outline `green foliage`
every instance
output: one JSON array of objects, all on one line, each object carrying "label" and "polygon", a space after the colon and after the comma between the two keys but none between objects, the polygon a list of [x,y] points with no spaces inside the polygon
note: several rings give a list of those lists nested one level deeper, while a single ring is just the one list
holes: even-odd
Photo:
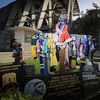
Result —
[{"label": "green foliage", "polygon": [[71,33],[75,33],[73,34],[78,33],[88,34],[95,35],[99,33],[100,33],[100,9],[97,10],[95,9],[91,10],[88,10],[84,16],[80,18],[79,18],[75,21],[73,23],[71,29]]},{"label": "green foliage", "polygon": [[17,90],[7,90],[3,92],[1,98],[1,100],[41,100],[38,96],[36,99],[36,97],[29,95],[24,94],[21,92]]}]

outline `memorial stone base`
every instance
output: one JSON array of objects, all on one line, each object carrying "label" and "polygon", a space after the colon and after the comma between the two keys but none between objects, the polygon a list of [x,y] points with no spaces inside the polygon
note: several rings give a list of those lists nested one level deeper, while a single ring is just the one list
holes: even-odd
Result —
[{"label": "memorial stone base", "polygon": [[81,66],[80,64],[82,73],[83,80],[87,80],[94,79],[96,78],[96,74],[94,69],[93,66],[94,65],[89,64],[81,63]]},{"label": "memorial stone base", "polygon": [[38,30],[33,28],[27,27],[13,27],[8,30],[10,30],[14,31],[14,35],[17,40],[22,43],[23,55],[23,59],[25,59],[30,58],[32,53],[31,48],[31,41],[32,37],[34,34],[35,33],[41,32]]}]

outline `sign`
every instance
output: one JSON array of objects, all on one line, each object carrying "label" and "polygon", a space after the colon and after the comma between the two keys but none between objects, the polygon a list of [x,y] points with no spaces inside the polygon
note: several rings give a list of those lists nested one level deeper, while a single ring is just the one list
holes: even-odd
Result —
[{"label": "sign", "polygon": [[[12,84],[12,86],[15,84],[16,85],[18,85],[17,81],[18,75],[18,71],[20,66],[21,68],[21,65],[11,65],[7,66],[0,66],[0,91],[4,91],[2,89],[7,86],[7,85]],[[15,83],[13,84],[11,83]]]},{"label": "sign", "polygon": [[30,95],[41,97],[41,98],[45,95],[46,91],[46,86],[44,82],[42,80],[38,79],[32,79],[32,80],[28,82],[25,86],[24,91],[25,94],[32,94]]},{"label": "sign", "polygon": [[[80,72],[75,72],[63,74],[47,75],[46,76],[34,75],[33,74],[33,73],[29,72],[27,73],[31,73],[27,74],[24,67],[12,65],[13,66],[8,66],[0,67],[0,75],[1,73],[0,78],[0,86],[3,86],[1,87],[0,88],[0,89],[6,85],[13,82],[17,82],[20,86],[20,90],[26,94],[30,94],[36,97],[40,97],[47,100],[53,100],[55,98],[58,100],[66,100],[67,97],[67,100],[70,100],[74,98],[74,100],[76,99],[79,100],[82,95],[83,91],[82,84],[82,76]],[[32,74],[32,75],[30,75],[30,74]]]},{"label": "sign", "polygon": [[[72,100],[70,99],[74,98],[74,99],[76,98],[77,99],[81,97],[83,92],[81,91],[83,91],[82,88],[82,80],[81,73],[77,72],[76,74],[76,72],[74,73],[66,74],[62,75],[64,74],[44,76],[43,77],[41,76],[36,76],[32,78],[31,79],[27,77],[26,80],[24,77],[25,81],[28,80],[24,86],[24,91],[25,93],[29,93],[34,95],[36,96],[40,96],[40,93],[43,97],[43,99],[50,100],[54,99],[56,97],[57,100],[65,100],[65,98]],[[39,91],[39,95],[38,93]]]},{"label": "sign", "polygon": [[96,74],[92,72],[94,72],[97,71],[92,67],[95,65],[84,64],[86,63],[80,63],[80,67],[81,65],[80,69],[81,68],[83,80],[87,80],[94,79],[96,78]]},{"label": "sign", "polygon": [[16,82],[16,73],[14,72],[9,72],[11,73],[6,73],[2,75],[2,79],[3,85],[4,86],[12,82]]},{"label": "sign", "polygon": [[23,69],[22,67],[20,72],[24,71],[24,76],[31,77],[35,75],[35,65],[23,65]]},{"label": "sign", "polygon": [[26,31],[25,36],[25,43],[31,43],[32,33],[27,33]]},{"label": "sign", "polygon": [[47,85],[47,91],[46,98],[49,99],[53,99],[55,97],[59,99],[65,100],[65,98],[69,99],[73,98],[77,98],[81,97],[82,93],[82,81],[81,74],[79,73],[69,73],[71,74],[58,75],[52,76],[48,78]]}]

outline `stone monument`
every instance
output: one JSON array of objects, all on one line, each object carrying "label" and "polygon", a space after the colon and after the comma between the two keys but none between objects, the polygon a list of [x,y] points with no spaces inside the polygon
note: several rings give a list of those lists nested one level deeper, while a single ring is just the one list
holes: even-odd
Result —
[{"label": "stone monument", "polygon": [[89,62],[85,63],[82,63],[80,64],[82,73],[83,80],[95,79],[96,78],[96,74],[92,64]]},{"label": "stone monument", "polygon": [[17,27],[12,27],[8,29],[14,32],[14,34],[15,38],[20,42],[22,43],[23,55],[23,59],[27,59],[27,58],[31,57],[31,42],[32,34],[33,36],[35,32],[36,33],[40,32],[40,31],[34,28],[26,27],[22,26],[24,27],[15,26]]}]

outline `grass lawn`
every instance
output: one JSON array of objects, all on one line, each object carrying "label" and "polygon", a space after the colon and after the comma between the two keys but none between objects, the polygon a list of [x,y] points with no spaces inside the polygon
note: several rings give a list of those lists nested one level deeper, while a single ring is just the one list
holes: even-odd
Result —
[{"label": "grass lawn", "polygon": [[[40,74],[40,68],[39,59],[35,59],[35,60],[32,58],[27,59],[25,62],[27,65],[35,65],[36,74]],[[78,71],[76,68],[75,70],[76,66],[76,60],[72,60],[72,67],[74,72]],[[58,73],[59,71],[59,63],[58,61],[58,66],[56,66],[56,69]],[[48,66],[51,66],[50,65],[50,63],[48,61]],[[49,68],[50,68],[50,67],[49,67]]]},{"label": "grass lawn", "polygon": [[[35,65],[36,74],[40,74],[40,70],[39,59],[35,59],[35,60],[32,58],[30,58],[25,61],[27,65]],[[79,70],[77,69],[76,68],[76,60],[74,58],[72,61],[72,66],[73,72],[77,72]],[[58,66],[56,66],[57,72],[59,72],[59,63],[58,61]],[[79,61],[82,63],[88,63],[84,60]],[[50,63],[48,61],[48,66],[50,66]],[[93,63],[96,64],[96,62]]]},{"label": "grass lawn", "polygon": [[[40,74],[40,68],[39,59],[35,59],[35,61],[32,56],[31,58],[29,58],[26,60],[25,61],[26,65],[35,65],[35,68],[36,74]],[[79,70],[77,69],[76,68],[76,62],[75,57],[72,61],[72,66],[73,72],[75,72]],[[10,62],[6,63],[0,63],[0,66],[11,65],[13,64],[13,62]],[[59,63],[58,61],[58,66],[56,66],[56,69],[58,73],[59,71]],[[86,61],[84,60],[79,61],[82,63],[86,63]],[[50,66],[50,63],[48,61],[48,66]],[[93,63],[96,64],[96,62]]]},{"label": "grass lawn", "polygon": [[[25,62],[27,65],[35,65],[36,74],[40,74],[40,66],[39,59],[35,59],[35,60],[32,58],[27,59]],[[58,61],[58,66],[56,66],[57,71],[59,71],[59,63]],[[50,66],[50,63],[48,61],[48,66]]]}]

